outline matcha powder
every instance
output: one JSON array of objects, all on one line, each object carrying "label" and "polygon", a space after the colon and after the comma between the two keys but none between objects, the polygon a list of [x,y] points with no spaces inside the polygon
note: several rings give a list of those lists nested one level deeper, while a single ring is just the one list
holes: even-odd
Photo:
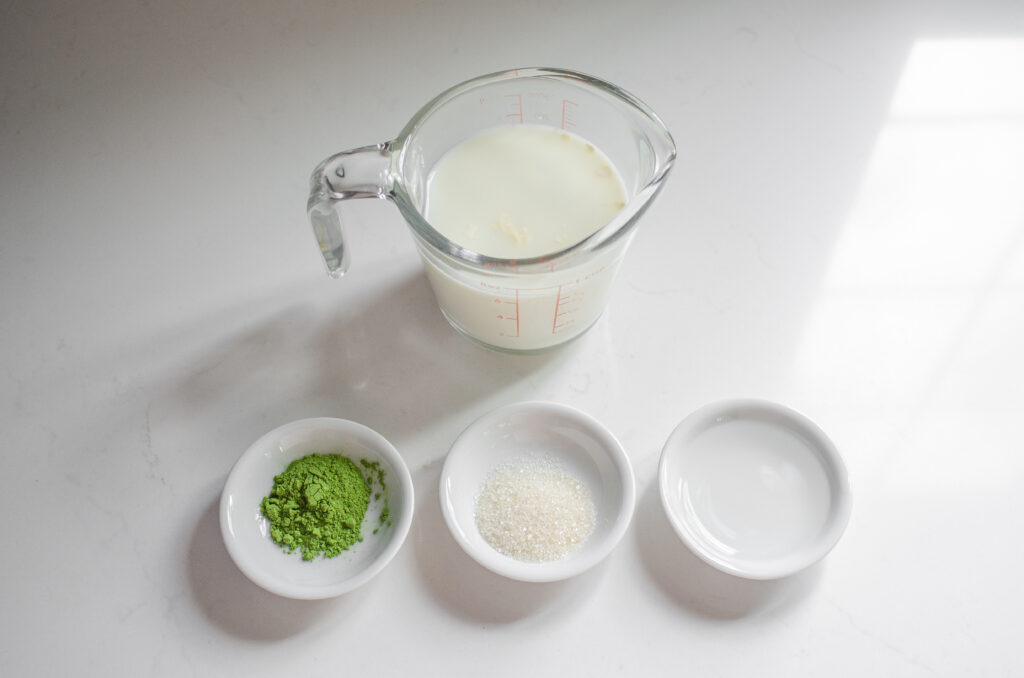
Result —
[{"label": "matcha powder", "polygon": [[283,473],[275,476],[271,493],[261,501],[261,512],[270,521],[270,534],[274,542],[290,553],[300,548],[303,560],[310,561],[321,553],[328,558],[334,557],[362,540],[361,527],[370,502],[371,489],[369,482],[351,460],[339,454],[311,454],[291,462]]}]

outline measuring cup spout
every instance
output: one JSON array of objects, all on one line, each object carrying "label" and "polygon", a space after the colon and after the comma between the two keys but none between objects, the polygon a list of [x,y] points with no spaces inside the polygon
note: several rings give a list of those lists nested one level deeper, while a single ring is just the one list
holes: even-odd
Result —
[{"label": "measuring cup spout", "polygon": [[338,153],[321,162],[314,171],[311,177],[310,195],[307,204],[308,215],[330,276],[338,279],[347,271],[349,264],[349,254],[346,243],[342,201],[357,198],[390,198],[392,185],[391,162],[391,141]]}]

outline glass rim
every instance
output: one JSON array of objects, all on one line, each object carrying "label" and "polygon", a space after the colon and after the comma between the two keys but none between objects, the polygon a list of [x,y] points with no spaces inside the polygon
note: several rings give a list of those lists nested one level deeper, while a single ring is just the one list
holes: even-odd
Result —
[{"label": "glass rim", "polygon": [[[390,144],[393,176],[391,196],[418,239],[439,253],[469,268],[521,273],[550,272],[559,264],[602,250],[614,244],[630,231],[651,200],[657,193],[672,167],[676,156],[676,148],[670,132],[654,111],[634,95],[611,83],[581,72],[553,67],[531,67],[499,71],[470,79],[446,89],[421,107]],[[485,255],[457,244],[430,225],[406,191],[396,167],[401,167],[408,140],[413,137],[431,115],[456,97],[483,86],[507,80],[525,78],[540,78],[572,81],[586,88],[590,88],[627,106],[644,119],[668,149],[663,155],[656,152],[656,172],[628,201],[612,220],[585,238],[563,249],[529,258],[504,258]]]}]

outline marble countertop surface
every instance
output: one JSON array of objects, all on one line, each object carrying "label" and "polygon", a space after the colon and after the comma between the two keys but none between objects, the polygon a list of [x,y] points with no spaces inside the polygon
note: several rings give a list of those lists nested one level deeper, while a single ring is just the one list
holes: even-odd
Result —
[{"label": "marble countertop surface", "polygon": [[[1021,676],[1019,643],[1024,545],[1024,6],[1019,2],[368,2],[16,2],[7,3],[0,29],[0,397],[5,545],[0,551],[0,661],[5,675],[364,675]],[[392,139],[421,104],[448,86],[485,72],[532,65],[560,66],[598,75],[644,98],[673,132],[680,154],[664,192],[642,220],[603,317],[585,336],[561,350],[531,357],[492,353],[456,335],[439,313],[408,230],[393,204],[364,200],[353,208],[351,272],[341,281],[328,280],[304,212],[309,172],[332,152]],[[637,474],[637,507],[632,524],[613,554],[598,567],[565,583],[525,584],[491,574],[462,553],[444,524],[437,495],[441,464],[457,434],[486,411],[529,398],[562,402],[594,415],[621,440]],[[221,538],[216,505],[231,465],[257,437],[286,421],[318,415],[352,419],[379,431],[402,452],[418,494],[412,528],[397,558],[372,582],[340,598],[315,602],[282,599],[253,585],[232,563]],[[854,501],[850,526],[833,552],[817,566],[787,579],[759,582],[734,578],[704,565],[675,535],[659,503],[656,476],[662,444],[682,418],[703,404],[729,397],[766,397],[802,411],[827,430],[847,461]]]}]

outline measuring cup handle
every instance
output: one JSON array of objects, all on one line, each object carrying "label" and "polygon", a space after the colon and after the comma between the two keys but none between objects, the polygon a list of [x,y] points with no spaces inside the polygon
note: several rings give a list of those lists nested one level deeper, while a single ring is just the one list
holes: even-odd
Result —
[{"label": "measuring cup handle", "polygon": [[347,271],[349,264],[349,254],[345,244],[344,223],[341,214],[341,201],[356,198],[388,198],[391,190],[391,141],[338,153],[321,162],[314,171],[311,177],[310,195],[307,204],[307,212],[330,276],[337,279]]}]

